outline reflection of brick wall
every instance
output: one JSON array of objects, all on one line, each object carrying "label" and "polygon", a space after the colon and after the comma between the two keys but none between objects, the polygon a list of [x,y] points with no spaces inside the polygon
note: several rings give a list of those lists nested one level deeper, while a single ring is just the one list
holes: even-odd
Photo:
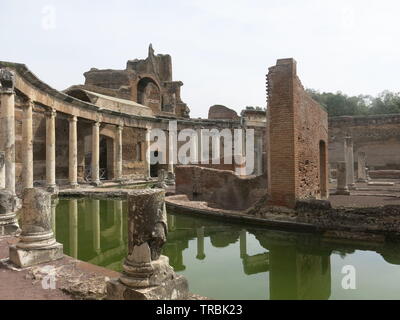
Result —
[{"label": "reflection of brick wall", "polygon": [[320,141],[325,142],[322,146],[323,152],[327,153],[328,123],[326,111],[306,93],[296,74],[296,62],[292,59],[278,60],[276,66],[270,68],[268,76],[268,128],[269,136],[267,136],[269,148],[268,156],[269,188],[270,204],[275,205],[294,207],[296,199],[320,198],[327,189],[327,164],[325,160],[323,169],[320,173]]},{"label": "reflection of brick wall", "polygon": [[266,193],[266,180],[264,175],[256,178],[242,178],[237,176],[231,171],[226,171],[213,169],[203,168],[196,166],[177,166],[175,170],[176,178],[176,194],[186,194],[191,200],[204,201],[214,204],[224,209],[239,210],[244,210],[250,207]]}]

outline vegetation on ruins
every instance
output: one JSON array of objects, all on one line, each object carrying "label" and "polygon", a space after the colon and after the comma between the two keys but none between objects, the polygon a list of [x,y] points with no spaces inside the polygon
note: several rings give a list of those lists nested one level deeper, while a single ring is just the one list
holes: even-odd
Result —
[{"label": "vegetation on ruins", "polygon": [[393,114],[400,113],[400,92],[384,91],[375,97],[369,95],[349,96],[339,91],[335,93],[327,92],[322,93],[313,89],[307,89],[308,93],[328,111],[329,116],[342,116],[346,115],[350,116],[359,115]]}]

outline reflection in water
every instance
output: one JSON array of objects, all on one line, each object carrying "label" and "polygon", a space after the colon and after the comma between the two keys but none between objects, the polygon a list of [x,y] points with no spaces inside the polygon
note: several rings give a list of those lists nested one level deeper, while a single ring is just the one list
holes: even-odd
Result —
[{"label": "reflection in water", "polygon": [[[168,240],[163,249],[163,254],[169,257],[171,266],[178,272],[183,274],[188,278],[191,291],[214,298],[229,299],[327,299],[332,298],[332,286],[336,291],[336,298],[347,297],[340,287],[341,277],[338,263],[348,258],[348,254],[337,254],[336,252],[354,252],[354,248],[341,248],[323,241],[316,235],[281,232],[227,224],[216,221],[168,214]],[[81,199],[79,200],[60,200],[54,218],[53,223],[58,241],[64,244],[64,253],[79,259],[120,272],[127,250],[127,217],[126,202],[118,200],[106,200]],[[384,254],[394,260],[400,255],[390,251]],[[380,257],[375,252],[371,264],[376,264]],[[331,264],[331,258],[338,266],[333,270]],[[356,252],[350,255],[358,259],[361,255]],[[335,282],[331,279],[335,275]]]}]

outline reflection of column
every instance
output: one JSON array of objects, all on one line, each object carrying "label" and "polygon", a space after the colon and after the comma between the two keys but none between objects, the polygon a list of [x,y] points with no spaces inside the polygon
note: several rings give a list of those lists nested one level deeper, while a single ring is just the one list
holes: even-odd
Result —
[{"label": "reflection of column", "polygon": [[92,184],[97,185],[95,186],[100,185],[100,170],[99,166],[100,154],[100,140],[99,142],[100,136],[100,124],[99,122],[95,122],[94,124],[93,122],[92,133],[92,161],[91,165],[92,175]]},{"label": "reflection of column", "polygon": [[242,230],[240,233],[240,239],[239,237],[240,245],[240,257],[243,258],[246,256],[247,256],[247,234],[246,230]]},{"label": "reflection of column", "polygon": [[32,127],[32,113],[33,103],[31,99],[23,106],[22,133],[22,141],[23,151],[21,155],[23,164],[23,188],[33,188],[33,150]]},{"label": "reflection of column", "polygon": [[206,256],[204,250],[204,227],[199,227],[201,228],[197,228],[197,254],[196,258],[200,260],[204,260]]},{"label": "reflection of column", "polygon": [[175,229],[175,221],[176,217],[173,215],[169,214],[167,215],[167,219],[168,231],[170,232],[175,231],[176,227]]},{"label": "reflection of column", "polygon": [[345,137],[344,149],[345,153],[345,160],[347,167],[346,169],[347,173],[347,180],[348,186],[350,189],[354,189],[355,185],[354,170],[354,164],[353,143],[353,139],[350,137]]},{"label": "reflection of column", "polygon": [[58,198],[54,198],[56,199],[52,199],[51,204],[51,208],[52,226],[52,230],[54,234],[54,237],[56,237],[56,209],[59,202]]},{"label": "reflection of column", "polygon": [[150,129],[146,129],[145,144],[145,158],[147,173],[147,178],[149,178],[151,177],[150,166]]},{"label": "reflection of column", "polygon": [[69,183],[72,188],[74,188],[78,187],[77,177],[78,175],[77,151],[78,147],[77,140],[77,118],[76,116],[72,116],[69,120]]},{"label": "reflection of column", "polygon": [[3,142],[2,148],[5,153],[4,157],[5,177],[5,188],[15,194],[15,95],[13,87],[7,88],[0,87],[1,103],[1,122],[0,126],[3,126],[2,132],[3,136],[2,138]]},{"label": "reflection of column", "polygon": [[122,135],[123,127],[121,126],[117,126],[116,131],[115,145],[114,150],[115,154],[114,161],[115,166],[114,169],[114,180],[120,181],[122,178],[122,166],[123,162],[122,157]]},{"label": "reflection of column", "polygon": [[76,198],[71,200],[69,200],[69,229],[70,251],[70,256],[76,258],[78,258],[78,206]]},{"label": "reflection of column", "polygon": [[122,201],[120,200],[115,200],[114,203],[114,212],[115,224],[117,232],[116,231],[117,238],[121,246],[122,245],[124,244],[123,231],[123,218]]},{"label": "reflection of column", "polygon": [[53,192],[56,190],[56,153],[55,130],[55,126],[56,110],[51,110],[48,112],[46,112],[46,179],[48,191]]},{"label": "reflection of column", "polygon": [[92,200],[92,209],[93,229],[93,244],[94,250],[98,253],[102,252],[101,251],[100,230],[100,200]]}]

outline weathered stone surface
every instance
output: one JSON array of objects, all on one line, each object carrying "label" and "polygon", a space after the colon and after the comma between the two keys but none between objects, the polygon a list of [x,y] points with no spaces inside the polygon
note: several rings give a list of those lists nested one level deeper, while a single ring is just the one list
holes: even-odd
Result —
[{"label": "weathered stone surface", "polygon": [[239,177],[234,172],[226,170],[220,170],[208,168],[204,168],[197,166],[177,166],[175,170],[176,176],[176,194],[186,194],[190,200],[199,201],[205,201],[214,206],[230,210],[245,210],[249,208],[263,196],[267,191],[267,180],[265,175],[257,177]]},{"label": "weathered stone surface", "polygon": [[18,223],[15,212],[20,208],[20,202],[18,198],[14,196],[12,192],[4,189],[0,190],[0,236],[10,235],[14,235],[18,233],[19,229]]},{"label": "weathered stone surface", "polygon": [[129,300],[168,299],[179,299],[187,297],[188,293],[188,285],[185,278],[177,276],[172,268],[169,264],[169,259],[165,256],[161,256],[161,250],[166,241],[167,229],[167,218],[165,208],[165,194],[164,190],[156,189],[150,190],[136,190],[128,193],[128,255],[123,265],[123,272],[118,280],[111,280],[107,285],[108,299],[116,300],[120,299]]},{"label": "weathered stone surface", "polygon": [[358,162],[358,182],[367,182],[368,178],[367,179],[366,161],[366,155],[364,152],[360,152],[359,151],[357,160]]},{"label": "weathered stone surface", "polygon": [[208,117],[208,119],[217,120],[215,119],[222,120],[238,120],[239,118],[238,114],[233,110],[222,105],[214,105],[209,108]]},{"label": "weathered stone surface", "polygon": [[117,280],[112,280],[107,283],[107,296],[108,300],[183,300],[188,299],[188,283],[186,279],[182,276],[176,274],[176,278],[165,281],[161,286],[155,286],[146,288],[138,289],[134,289],[123,285]]},{"label": "weathered stone surface", "polygon": [[25,189],[23,195],[22,218],[21,217],[22,230],[19,242],[14,246],[10,246],[10,260],[15,264],[21,267],[25,267],[62,258],[63,254],[63,246],[56,242],[52,229],[51,194],[39,188]]},{"label": "weathered stone surface", "polygon": [[346,162],[339,162],[337,165],[337,186],[336,193],[334,194],[341,195],[350,195],[349,188],[348,190],[347,177],[348,179],[347,172],[347,167]]}]

